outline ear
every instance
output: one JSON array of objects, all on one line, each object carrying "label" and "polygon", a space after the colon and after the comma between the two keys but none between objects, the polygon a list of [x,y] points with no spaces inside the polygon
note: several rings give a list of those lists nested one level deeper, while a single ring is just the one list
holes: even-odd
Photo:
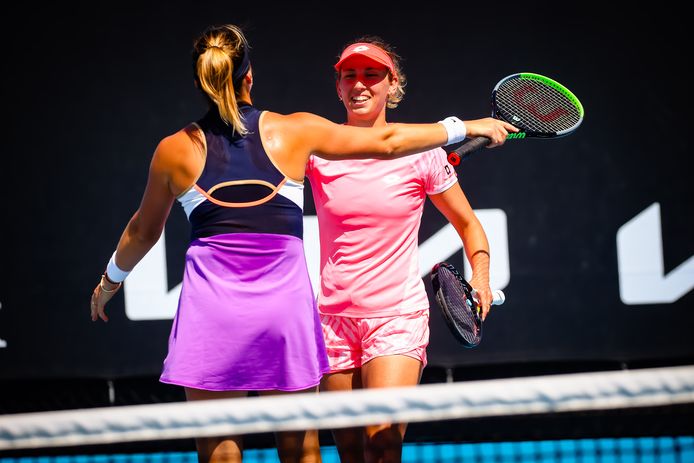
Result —
[{"label": "ear", "polygon": [[399,82],[398,76],[397,75],[394,75],[390,76],[390,83],[388,93],[391,96],[397,93],[398,86]]},{"label": "ear", "polygon": [[342,101],[343,97],[342,97],[340,88],[339,83],[339,79],[336,79],[335,83],[338,99]]}]

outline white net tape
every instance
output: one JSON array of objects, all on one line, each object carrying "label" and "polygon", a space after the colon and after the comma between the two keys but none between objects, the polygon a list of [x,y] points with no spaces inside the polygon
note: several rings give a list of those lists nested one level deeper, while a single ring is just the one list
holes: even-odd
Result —
[{"label": "white net tape", "polygon": [[685,366],[592,373],[584,373],[424,385],[415,387],[312,394],[294,394],[279,396],[99,408],[5,415],[0,417],[0,450],[99,444],[243,434],[302,429],[320,429],[359,426],[384,422],[418,422],[481,417],[588,410],[599,410],[694,403],[694,366]]}]

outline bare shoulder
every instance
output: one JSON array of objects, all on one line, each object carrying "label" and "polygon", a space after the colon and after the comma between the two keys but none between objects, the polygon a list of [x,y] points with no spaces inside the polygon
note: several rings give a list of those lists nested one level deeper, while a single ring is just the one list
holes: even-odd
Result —
[{"label": "bare shoulder", "polygon": [[204,135],[197,125],[191,124],[182,129],[160,140],[156,150],[156,155],[166,158],[174,158],[196,152],[204,151],[205,145]]},{"label": "bare shoulder", "polygon": [[326,119],[309,112],[297,112],[289,114],[283,114],[267,111],[263,115],[260,122],[261,134],[266,147],[277,153],[281,151],[290,152],[295,151],[301,153],[308,152],[315,143],[314,140],[324,138],[326,129],[334,124]]},{"label": "bare shoulder", "polygon": [[163,167],[175,168],[200,158],[206,152],[204,135],[196,125],[191,124],[172,134],[161,139],[157,146],[154,154],[153,161],[159,164]]},{"label": "bare shoulder", "polygon": [[266,111],[264,118],[265,122],[263,123],[269,128],[277,129],[282,126],[289,126],[290,129],[294,126],[301,126],[319,124],[324,124],[326,123],[331,124],[331,122],[324,118],[315,114],[308,112],[296,112],[288,114],[282,114],[274,112]]},{"label": "bare shoulder", "polygon": [[162,139],[159,143],[154,153],[150,168],[151,173],[164,179],[173,193],[177,195],[186,190],[196,181],[204,166],[206,154],[205,136],[196,124],[190,125]]}]

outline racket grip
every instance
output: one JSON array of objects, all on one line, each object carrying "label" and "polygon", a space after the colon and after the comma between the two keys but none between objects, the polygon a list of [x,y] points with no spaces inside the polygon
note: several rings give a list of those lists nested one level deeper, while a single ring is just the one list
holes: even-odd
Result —
[{"label": "racket grip", "polygon": [[451,152],[457,154],[461,160],[463,160],[474,152],[484,147],[485,147],[491,143],[491,139],[487,137],[481,136],[472,139],[460,145],[455,149]]},{"label": "racket grip", "polygon": [[500,305],[504,303],[505,301],[505,295],[502,290],[494,290],[492,293],[492,305]]},{"label": "racket grip", "polygon": [[[505,295],[503,291],[501,290],[493,290],[492,293],[492,300],[491,304],[494,305],[500,305],[504,303],[505,301]],[[479,303],[476,290],[472,290],[472,294],[475,299],[476,303]]]}]

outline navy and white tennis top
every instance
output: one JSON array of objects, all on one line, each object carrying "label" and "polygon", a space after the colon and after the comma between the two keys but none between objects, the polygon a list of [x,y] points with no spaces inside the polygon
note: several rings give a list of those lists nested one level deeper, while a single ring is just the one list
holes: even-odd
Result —
[{"label": "navy and white tennis top", "polygon": [[221,119],[216,109],[210,111],[196,123],[205,134],[207,153],[204,169],[194,186],[178,197],[192,226],[191,235],[192,240],[227,233],[269,233],[295,236],[301,239],[303,235],[303,185],[286,177],[273,162],[263,147],[259,131],[259,120],[263,112],[250,105],[241,103],[240,110],[248,131],[247,136],[241,136]]}]

